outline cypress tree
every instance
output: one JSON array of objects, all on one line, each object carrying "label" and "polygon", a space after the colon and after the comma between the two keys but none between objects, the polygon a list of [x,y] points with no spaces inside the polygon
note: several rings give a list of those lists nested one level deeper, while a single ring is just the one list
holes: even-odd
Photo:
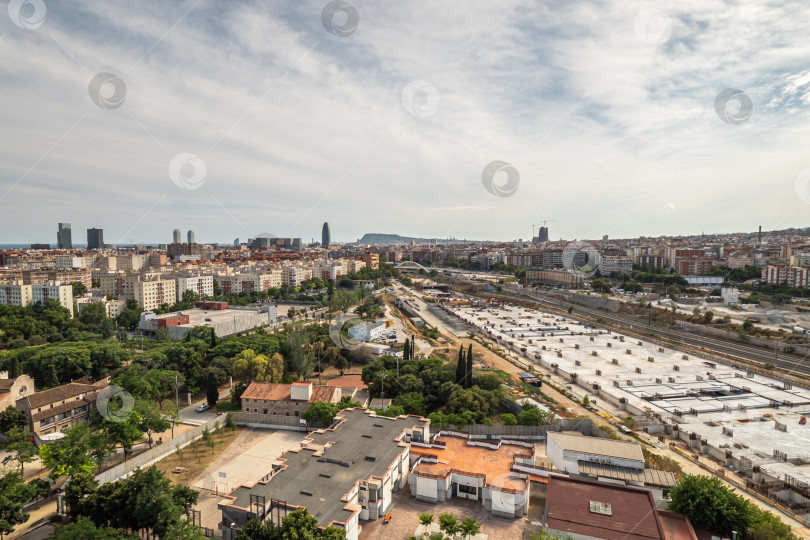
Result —
[{"label": "cypress tree", "polygon": [[411,350],[410,357],[412,360],[415,356],[415,337],[414,337],[411,342]]},{"label": "cypress tree", "polygon": [[459,354],[458,359],[456,373],[456,383],[466,387],[464,380],[466,369],[466,363],[464,357],[464,351],[462,345],[459,350]]},{"label": "cypress tree", "polygon": [[410,347],[410,343],[409,338],[406,338],[403,351],[403,360],[407,360],[409,359]]},{"label": "cypress tree", "polygon": [[10,367],[10,378],[16,378],[22,376],[22,368],[18,358],[14,357],[12,361]]},{"label": "cypress tree", "polygon": [[472,387],[473,383],[473,357],[471,349],[471,345],[467,356],[466,367],[466,375],[465,380],[466,382],[465,387],[468,388]]},{"label": "cypress tree", "polygon": [[210,335],[210,345],[212,348],[216,346],[217,342],[217,340],[215,332],[213,327],[209,330],[211,330]]},{"label": "cypress tree", "polygon": [[59,386],[59,382],[56,370],[55,365],[51,364],[49,369],[45,377],[45,386],[51,388]]}]

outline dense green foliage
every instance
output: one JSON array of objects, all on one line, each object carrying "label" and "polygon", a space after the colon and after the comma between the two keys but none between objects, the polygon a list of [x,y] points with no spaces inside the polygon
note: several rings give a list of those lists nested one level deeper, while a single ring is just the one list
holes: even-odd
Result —
[{"label": "dense green foliage", "polygon": [[294,511],[282,518],[281,525],[278,526],[270,520],[262,522],[256,520],[250,521],[239,530],[235,540],[345,540],[346,536],[343,529],[331,526],[319,530],[317,519],[309,514],[305,508]]},{"label": "dense green foliage", "polygon": [[718,478],[700,475],[684,475],[670,491],[671,502],[669,509],[684,514],[695,524],[713,533],[731,536],[732,531],[738,531],[745,538],[756,540],[764,539],[777,540],[792,540],[796,538],[792,533],[790,527],[768,512],[763,511],[736,493]]},{"label": "dense green foliage", "polygon": [[154,466],[144,470],[136,469],[132,476],[126,479],[99,485],[92,475],[86,472],[76,474],[66,488],[65,495],[71,519],[77,519],[81,516],[88,518],[97,526],[136,531],[148,531],[159,537],[172,537],[171,531],[173,527],[182,526],[186,514],[197,500],[199,493],[191,488],[174,484]]}]

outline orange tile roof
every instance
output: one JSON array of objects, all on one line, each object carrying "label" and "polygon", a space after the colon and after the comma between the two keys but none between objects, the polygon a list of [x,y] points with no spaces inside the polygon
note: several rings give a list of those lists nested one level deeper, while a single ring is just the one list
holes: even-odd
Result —
[{"label": "orange tile roof", "polygon": [[[270,401],[291,401],[291,384],[252,382],[242,395],[242,399],[256,399]],[[309,402],[322,401],[331,402],[338,389],[334,387],[314,385]]]},{"label": "orange tile roof", "polygon": [[[519,446],[504,444],[496,450],[485,447],[467,445],[467,439],[451,436],[443,437],[436,438],[436,442],[447,444],[445,449],[433,448],[426,448],[415,445],[411,445],[411,454],[426,456],[432,456],[438,459],[438,463],[421,463],[413,470],[416,475],[426,475],[445,478],[452,472],[475,477],[484,477],[487,484],[491,484],[497,477],[509,474],[516,457],[532,458],[532,453],[531,449]],[[510,486],[515,488],[519,486]]]}]

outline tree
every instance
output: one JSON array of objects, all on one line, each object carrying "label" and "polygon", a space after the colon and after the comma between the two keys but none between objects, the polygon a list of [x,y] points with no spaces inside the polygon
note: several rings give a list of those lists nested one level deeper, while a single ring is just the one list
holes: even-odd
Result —
[{"label": "tree", "polygon": [[109,436],[111,441],[122,446],[126,460],[133,447],[135,442],[143,436],[140,426],[142,420],[141,416],[137,411],[133,410],[124,418],[116,416],[99,420],[97,416],[95,421]]},{"label": "tree", "polygon": [[501,420],[503,421],[504,425],[517,425],[518,421],[514,414],[510,413],[505,413],[501,415]]},{"label": "tree", "polygon": [[24,475],[24,464],[32,461],[37,454],[37,450],[34,444],[29,441],[31,436],[30,432],[27,428],[14,427],[6,435],[5,447],[7,451],[14,453],[5,457],[2,463],[5,464],[11,461],[17,461],[20,465],[20,473]]},{"label": "tree", "polygon": [[703,318],[703,323],[706,324],[710,324],[714,318],[714,314],[711,310],[708,310],[704,313]]},{"label": "tree", "polygon": [[135,409],[140,417],[138,425],[138,429],[146,433],[151,447],[152,441],[152,432],[162,433],[172,427],[171,422],[161,414],[160,410],[150,402],[141,400],[136,402]]},{"label": "tree", "polygon": [[334,404],[320,401],[316,401],[305,411],[301,414],[301,418],[310,423],[316,423],[325,426],[331,425],[335,415],[338,412]]},{"label": "tree", "polygon": [[473,385],[473,359],[471,355],[467,355],[465,358],[463,385],[466,388],[471,388]]},{"label": "tree", "polygon": [[684,514],[695,524],[711,532],[730,536],[733,530],[740,532],[747,531],[753,520],[753,513],[749,503],[726,486],[716,477],[688,474],[681,477],[677,484],[671,488],[670,493],[671,501],[669,509]]},{"label": "tree", "polygon": [[458,521],[455,515],[448,513],[444,513],[439,515],[439,524],[440,530],[446,534],[451,537],[455,535],[459,529]]},{"label": "tree", "polygon": [[610,282],[604,279],[600,278],[596,278],[591,281],[591,286],[592,290],[600,292],[610,293],[612,288]]},{"label": "tree", "polygon": [[100,302],[91,302],[84,306],[79,317],[80,321],[89,326],[98,326],[106,319],[107,315],[106,308],[104,304]]},{"label": "tree", "polygon": [[799,540],[799,537],[793,533],[791,527],[775,515],[767,511],[761,509],[751,504],[751,508],[753,515],[753,523],[746,536],[751,540]]},{"label": "tree", "polygon": [[206,399],[208,406],[215,407],[219,398],[219,390],[217,386],[213,383],[207,385],[206,390]]},{"label": "tree", "polygon": [[83,282],[77,281],[72,283],[72,293],[74,297],[81,296],[87,292],[87,289]]},{"label": "tree", "polygon": [[466,369],[463,346],[460,346],[458,356],[456,371],[456,383],[466,387],[465,381]]},{"label": "tree", "polygon": [[347,359],[341,355],[337,359],[335,362],[335,367],[339,372],[341,376],[344,375],[345,369],[348,368],[349,364]]},{"label": "tree", "polygon": [[21,473],[13,472],[8,472],[0,476],[0,539],[4,534],[8,534],[14,531],[14,526],[19,524],[24,523],[28,520],[29,515],[23,511],[23,505],[27,502],[35,495],[36,487],[31,484],[27,484],[23,481]]},{"label": "tree", "polygon": [[538,408],[531,408],[520,413],[519,420],[521,425],[532,426],[547,425],[553,423],[555,416],[553,412],[542,410]]},{"label": "tree", "polygon": [[9,405],[6,409],[0,412],[0,434],[6,434],[14,428],[25,428],[28,424],[27,417],[25,413]]},{"label": "tree", "polygon": [[71,476],[81,471],[90,471],[94,467],[88,452],[91,447],[90,429],[87,423],[82,423],[63,431],[66,437],[43,445],[38,449],[44,467],[52,469],[51,476],[55,478],[62,476]]},{"label": "tree", "polygon": [[477,520],[471,517],[467,517],[462,520],[460,527],[460,531],[464,537],[468,537],[476,535],[480,532],[480,526],[477,521]]},{"label": "tree", "polygon": [[422,416],[426,413],[426,407],[424,401],[424,396],[420,393],[414,392],[410,392],[397,396],[392,403],[395,405],[401,406],[406,414],[412,414]]},{"label": "tree", "polygon": [[433,514],[429,513],[426,512],[419,515],[420,524],[424,526],[428,526],[433,523],[434,518]]},{"label": "tree", "polygon": [[410,347],[410,339],[406,338],[403,349],[403,360],[407,360],[409,359]]},{"label": "tree", "polygon": [[56,530],[49,536],[49,540],[135,540],[139,537],[135,535],[127,535],[117,529],[109,527],[96,525],[92,520],[86,517],[79,517],[78,521],[62,526],[57,526]]},{"label": "tree", "polygon": [[50,364],[49,368],[46,373],[44,384],[46,387],[51,388],[56,387],[60,385],[55,364]]}]

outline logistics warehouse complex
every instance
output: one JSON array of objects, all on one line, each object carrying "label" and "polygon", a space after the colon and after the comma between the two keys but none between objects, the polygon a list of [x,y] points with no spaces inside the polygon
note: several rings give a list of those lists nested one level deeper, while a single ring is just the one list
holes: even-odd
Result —
[{"label": "logistics warehouse complex", "polygon": [[445,308],[476,327],[478,331],[518,356],[523,361],[563,379],[576,394],[589,394],[593,403],[620,410],[623,416],[632,415],[646,432],[664,434],[684,442],[694,454],[712,458],[722,466],[737,470],[746,477],[749,488],[775,499],[801,516],[810,513],[810,427],[804,424],[803,416],[810,415],[810,390],[775,379],[645,341],[592,328],[565,317],[511,305],[498,308],[457,306]]}]

